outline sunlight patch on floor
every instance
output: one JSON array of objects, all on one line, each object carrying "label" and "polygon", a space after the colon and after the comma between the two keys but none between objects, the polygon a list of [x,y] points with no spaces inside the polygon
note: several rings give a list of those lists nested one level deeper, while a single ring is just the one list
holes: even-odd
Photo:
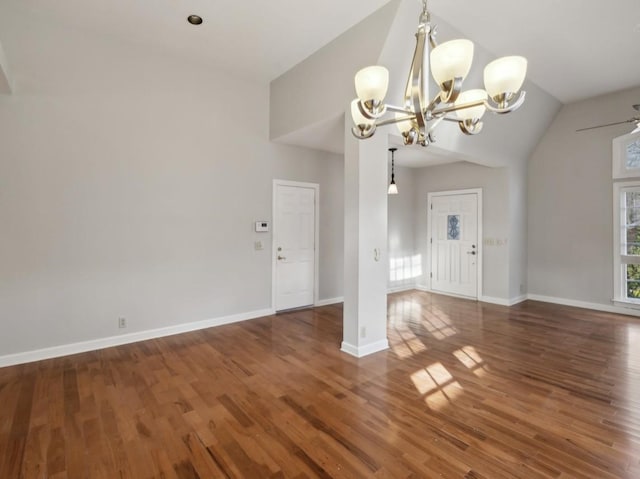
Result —
[{"label": "sunlight patch on floor", "polygon": [[427,348],[421,340],[409,329],[395,329],[396,332],[400,341],[394,342],[391,346],[394,353],[401,359],[405,359],[427,350]]},{"label": "sunlight patch on floor", "polygon": [[431,408],[436,410],[450,403],[464,393],[463,387],[456,381],[448,370],[440,362],[436,362],[425,368],[417,371],[411,375],[411,379],[415,387],[420,394],[425,397],[425,403]]},{"label": "sunlight patch on floor", "polygon": [[466,346],[457,350],[452,353],[463,365],[469,369],[478,377],[484,377],[487,372],[485,362],[473,346]]},{"label": "sunlight patch on floor", "polygon": [[426,329],[435,339],[442,340],[457,334],[457,330],[452,326],[452,322],[447,314],[436,309],[434,312],[429,312],[423,315],[422,322],[423,325]]},{"label": "sunlight patch on floor", "polygon": [[455,381],[445,386],[440,390],[434,392],[425,398],[425,402],[431,409],[438,410],[453,403],[457,398],[464,394],[463,387],[456,381]]}]

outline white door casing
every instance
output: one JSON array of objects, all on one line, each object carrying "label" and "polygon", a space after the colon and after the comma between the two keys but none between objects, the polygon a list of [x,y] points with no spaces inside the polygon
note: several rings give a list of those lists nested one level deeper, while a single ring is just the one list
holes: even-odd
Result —
[{"label": "white door casing", "polygon": [[273,203],[273,309],[277,311],[313,305],[317,297],[318,192],[319,188],[317,184],[312,184],[274,180]]},{"label": "white door casing", "polygon": [[464,190],[428,194],[428,215],[430,258],[431,270],[430,275],[431,291],[477,299],[481,296],[481,243],[481,190]]}]

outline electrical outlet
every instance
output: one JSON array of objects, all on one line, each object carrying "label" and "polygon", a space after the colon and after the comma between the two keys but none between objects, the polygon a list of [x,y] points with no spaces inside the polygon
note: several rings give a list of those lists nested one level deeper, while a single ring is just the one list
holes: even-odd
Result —
[{"label": "electrical outlet", "polygon": [[361,332],[360,334],[361,338],[366,338],[366,327],[364,326],[361,327]]},{"label": "electrical outlet", "polygon": [[122,317],[121,317],[119,318],[118,319],[118,327],[121,328],[126,328],[126,318]]}]

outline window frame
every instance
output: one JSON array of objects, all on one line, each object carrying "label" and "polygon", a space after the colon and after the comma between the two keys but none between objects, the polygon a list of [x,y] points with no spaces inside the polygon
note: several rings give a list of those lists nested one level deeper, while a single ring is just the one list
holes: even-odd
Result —
[{"label": "window frame", "polygon": [[627,298],[627,279],[626,264],[640,264],[640,256],[628,255],[626,250],[622,248],[621,235],[624,227],[626,232],[626,204],[624,194],[628,191],[640,191],[640,167],[634,168],[627,168],[627,149],[628,145],[640,139],[640,132],[626,134],[613,139],[612,144],[613,209],[613,293],[613,304],[636,309],[640,309],[640,299]]},{"label": "window frame", "polygon": [[614,269],[613,273],[614,279],[614,303],[621,303],[628,307],[630,306],[640,308],[640,299],[627,298],[626,293],[626,265],[631,264],[640,264],[640,256],[628,255],[623,249],[622,236],[623,228],[626,233],[626,201],[625,194],[628,192],[640,192],[640,178],[632,181],[614,182],[613,212],[614,218],[613,257]]},{"label": "window frame", "polygon": [[612,173],[613,179],[617,179],[640,178],[640,167],[634,168],[627,168],[626,163],[626,150],[628,145],[636,141],[640,140],[640,132],[635,133],[631,133],[618,137],[613,140],[613,166]]}]

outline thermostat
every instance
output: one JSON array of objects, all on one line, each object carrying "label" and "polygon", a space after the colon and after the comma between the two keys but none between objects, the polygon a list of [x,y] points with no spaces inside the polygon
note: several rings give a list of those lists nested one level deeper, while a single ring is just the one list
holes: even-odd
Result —
[{"label": "thermostat", "polygon": [[265,221],[256,221],[255,224],[255,231],[258,232],[268,232],[269,230],[269,222]]}]

